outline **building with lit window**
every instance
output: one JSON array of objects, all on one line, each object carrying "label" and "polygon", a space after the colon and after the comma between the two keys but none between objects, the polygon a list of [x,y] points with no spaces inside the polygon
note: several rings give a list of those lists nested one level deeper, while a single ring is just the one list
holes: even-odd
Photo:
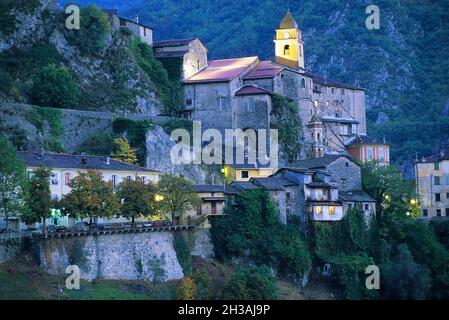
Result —
[{"label": "building with lit window", "polygon": [[449,216],[449,147],[437,154],[417,160],[415,164],[416,189],[421,209],[422,217],[427,218],[445,216]]}]

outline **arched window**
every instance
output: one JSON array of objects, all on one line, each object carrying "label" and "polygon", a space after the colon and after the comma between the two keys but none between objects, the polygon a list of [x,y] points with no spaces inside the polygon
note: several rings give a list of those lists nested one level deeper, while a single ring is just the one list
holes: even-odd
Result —
[{"label": "arched window", "polygon": [[301,88],[303,88],[304,90],[305,86],[305,80],[303,77],[301,80]]},{"label": "arched window", "polygon": [[290,55],[290,50],[289,45],[285,45],[284,48],[284,55]]},{"label": "arched window", "polygon": [[320,142],[321,142],[321,137],[320,133],[317,133],[317,141]]}]

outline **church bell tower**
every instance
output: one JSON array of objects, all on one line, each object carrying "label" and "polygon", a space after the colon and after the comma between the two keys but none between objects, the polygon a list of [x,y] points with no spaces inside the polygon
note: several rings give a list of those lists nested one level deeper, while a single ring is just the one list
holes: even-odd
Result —
[{"label": "church bell tower", "polygon": [[304,69],[304,57],[302,35],[297,24],[289,10],[281,22],[278,29],[276,29],[276,36],[274,41],[275,45],[275,50],[276,62],[278,63],[294,69]]}]

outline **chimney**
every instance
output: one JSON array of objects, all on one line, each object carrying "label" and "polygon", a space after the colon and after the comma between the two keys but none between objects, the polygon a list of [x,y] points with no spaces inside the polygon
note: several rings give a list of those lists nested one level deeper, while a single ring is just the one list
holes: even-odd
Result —
[{"label": "chimney", "polygon": [[41,159],[44,158],[45,153],[43,148],[41,148],[40,151],[39,156]]},{"label": "chimney", "polygon": [[139,23],[139,18],[137,15],[134,20],[136,23]]},{"label": "chimney", "polygon": [[106,157],[106,164],[108,164],[109,166],[110,162],[110,157],[108,157],[110,156]]}]

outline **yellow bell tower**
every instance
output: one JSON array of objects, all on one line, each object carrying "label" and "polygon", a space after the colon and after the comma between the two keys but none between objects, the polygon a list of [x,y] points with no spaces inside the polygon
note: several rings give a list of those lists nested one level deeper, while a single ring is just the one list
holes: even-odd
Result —
[{"label": "yellow bell tower", "polygon": [[275,45],[275,50],[276,62],[291,68],[296,69],[300,68],[304,70],[304,57],[302,35],[296,22],[290,12],[290,9],[282,20],[278,29],[276,29],[276,37],[274,41]]}]

